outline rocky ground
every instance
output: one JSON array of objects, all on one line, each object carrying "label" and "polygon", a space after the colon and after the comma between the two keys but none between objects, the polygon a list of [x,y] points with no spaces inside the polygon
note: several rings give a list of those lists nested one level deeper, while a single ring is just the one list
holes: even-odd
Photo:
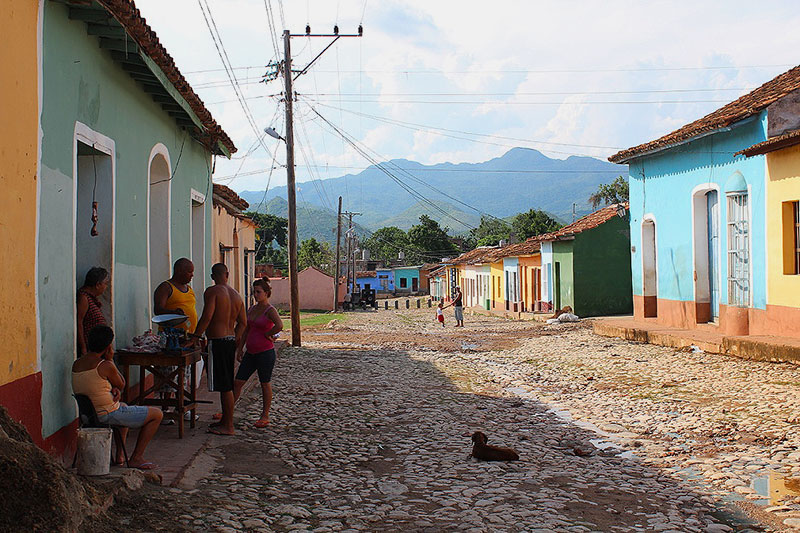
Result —
[{"label": "rocky ground", "polygon": [[[271,427],[263,431],[253,427],[261,408],[257,388],[238,405],[237,437],[214,437],[192,465],[180,490],[151,488],[114,507],[87,528],[92,531],[136,530],[219,531],[707,531],[784,530],[800,524],[800,485],[800,455],[796,431],[800,369],[790,365],[765,364],[700,353],[690,353],[595,336],[586,323],[552,326],[468,315],[465,328],[439,327],[431,309],[349,313],[347,321],[304,333],[304,348],[286,348],[279,358],[274,377],[275,396]],[[470,432],[484,430],[491,443],[516,448],[521,460],[509,463],[483,463],[470,458]]]}]

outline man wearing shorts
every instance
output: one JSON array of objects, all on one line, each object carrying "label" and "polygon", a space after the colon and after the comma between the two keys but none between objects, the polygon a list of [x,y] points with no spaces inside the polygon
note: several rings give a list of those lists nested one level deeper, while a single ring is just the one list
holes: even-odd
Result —
[{"label": "man wearing shorts", "polygon": [[234,361],[236,353],[237,342],[242,336],[247,324],[247,318],[244,304],[240,295],[228,285],[228,269],[222,262],[212,266],[211,277],[215,284],[204,291],[204,309],[192,337],[199,339],[205,332],[209,338],[207,368],[209,391],[220,393],[222,416],[219,422],[211,425],[209,432],[221,435],[234,435],[233,421],[234,399],[233,389],[234,379]]},{"label": "man wearing shorts", "polygon": [[453,306],[454,310],[454,314],[456,322],[456,327],[464,327],[463,316],[463,298],[461,290],[459,286],[456,286],[454,299],[451,305]]}]

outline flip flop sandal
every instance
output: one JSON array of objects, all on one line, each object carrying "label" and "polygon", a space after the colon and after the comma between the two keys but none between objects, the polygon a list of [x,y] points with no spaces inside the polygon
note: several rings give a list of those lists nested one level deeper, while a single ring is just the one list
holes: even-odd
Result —
[{"label": "flip flop sandal", "polygon": [[142,470],[151,470],[157,468],[157,467],[154,463],[150,462],[144,462],[144,463],[137,465],[130,465],[130,469],[131,468]]},{"label": "flip flop sandal", "polygon": [[221,412],[219,412],[214,414],[213,413],[212,418],[214,420],[221,420],[223,415]]},{"label": "flip flop sandal", "polygon": [[256,423],[255,421],[254,427],[259,428],[264,428],[268,426],[270,422],[267,420],[259,419]]}]

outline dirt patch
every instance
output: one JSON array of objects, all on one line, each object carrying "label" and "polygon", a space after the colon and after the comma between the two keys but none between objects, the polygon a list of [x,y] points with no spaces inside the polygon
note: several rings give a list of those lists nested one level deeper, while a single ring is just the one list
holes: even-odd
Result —
[{"label": "dirt patch", "polygon": [[92,517],[84,523],[80,529],[81,533],[115,533],[119,531],[138,532],[156,532],[165,531],[181,533],[195,531],[174,519],[180,510],[194,507],[197,503],[190,501],[190,495],[154,485],[147,484],[138,492],[122,492],[116,498],[115,505],[102,515]]},{"label": "dirt patch", "polygon": [[252,443],[236,442],[220,448],[225,457],[216,470],[228,474],[246,473],[261,478],[272,475],[291,475],[299,473],[297,469],[289,465],[281,459],[270,455],[265,446]]},{"label": "dirt patch", "polygon": [[5,408],[0,406],[0,493],[4,494],[0,501],[0,531],[75,531],[92,508],[102,504],[104,497],[91,488],[83,485],[82,481],[33,443],[25,428],[10,418]]}]

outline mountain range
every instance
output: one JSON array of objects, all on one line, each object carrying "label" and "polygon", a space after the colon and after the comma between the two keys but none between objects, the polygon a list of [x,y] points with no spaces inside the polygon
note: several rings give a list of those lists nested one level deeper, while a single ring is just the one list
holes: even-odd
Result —
[{"label": "mountain range", "polygon": [[[574,203],[576,215],[580,216],[592,211],[587,199],[601,184],[610,182],[626,170],[621,167],[592,157],[572,156],[562,160],[550,158],[535,149],[513,148],[501,156],[481,163],[446,163],[427,165],[403,159],[395,159],[377,166],[373,165],[359,173],[299,184],[298,219],[298,237],[302,240],[311,236],[330,242],[335,241],[336,208],[337,196],[343,196],[343,209],[362,213],[355,218],[361,227],[371,230],[393,225],[406,230],[418,222],[420,215],[425,214],[436,220],[452,234],[461,234],[478,225],[482,213],[504,218],[533,208],[544,210],[564,223],[572,220]],[[286,217],[286,186],[271,188],[265,198],[264,191],[245,191],[238,193],[254,207],[261,204],[260,211]]]}]

